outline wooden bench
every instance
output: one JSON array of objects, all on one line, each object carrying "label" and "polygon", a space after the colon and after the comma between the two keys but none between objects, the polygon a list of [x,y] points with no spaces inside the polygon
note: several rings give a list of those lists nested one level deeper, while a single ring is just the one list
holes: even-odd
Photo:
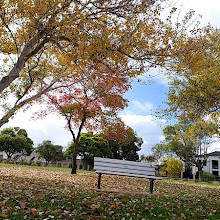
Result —
[{"label": "wooden bench", "polygon": [[155,177],[155,167],[149,163],[145,163],[130,161],[113,159],[96,157],[94,159],[94,168],[99,175],[98,178],[98,189],[102,188],[101,187],[101,178],[102,174],[119,175],[128,176],[133,177],[146,178],[150,179],[150,192],[152,195],[153,191],[153,186],[154,180],[160,180],[163,178],[159,177]]}]

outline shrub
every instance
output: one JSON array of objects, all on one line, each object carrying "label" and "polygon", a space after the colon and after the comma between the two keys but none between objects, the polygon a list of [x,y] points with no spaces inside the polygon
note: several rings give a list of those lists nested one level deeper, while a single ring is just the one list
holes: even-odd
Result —
[{"label": "shrub", "polygon": [[168,176],[175,178],[179,178],[182,168],[183,170],[183,165],[182,161],[179,160],[173,157],[169,157],[167,160],[167,165],[166,170],[168,174]]},{"label": "shrub", "polygon": [[42,162],[38,161],[36,161],[36,165],[38,166],[42,166]]},{"label": "shrub", "polygon": [[24,159],[23,159],[19,161],[18,160],[17,164],[22,165],[28,165],[28,162]]},{"label": "shrub", "polygon": [[15,161],[10,159],[6,159],[2,161],[4,162],[2,163],[9,164],[15,164]]},{"label": "shrub", "polygon": [[212,174],[207,172],[203,172],[203,181],[207,182],[211,182],[216,180],[215,176]]}]

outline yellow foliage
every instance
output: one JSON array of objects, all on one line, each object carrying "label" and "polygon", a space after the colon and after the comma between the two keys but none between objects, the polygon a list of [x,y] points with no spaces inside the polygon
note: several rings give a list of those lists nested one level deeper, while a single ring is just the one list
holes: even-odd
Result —
[{"label": "yellow foliage", "polygon": [[[122,72],[131,77],[145,73],[151,67],[158,65],[163,66],[170,62],[170,58],[174,58],[182,52],[181,46],[185,44],[187,37],[184,26],[191,18],[191,14],[187,15],[181,27],[174,27],[171,22],[171,15],[176,11],[172,9],[166,20],[162,20],[160,14],[162,10],[161,2],[149,1],[147,5],[145,1],[111,1],[107,0],[101,1],[87,1],[81,0],[77,1],[69,0],[2,0],[0,4],[0,45],[1,53],[13,60],[14,64],[11,68],[7,62],[5,77],[0,80],[0,94],[5,90],[18,96],[18,101],[21,101],[21,97],[28,102],[32,101],[48,91],[45,87],[55,83],[66,83],[70,79],[77,79],[79,71],[96,67],[96,71],[102,71],[101,77],[105,76],[106,71],[100,70],[99,66],[105,66],[115,74]],[[30,96],[35,92],[36,96]],[[193,61],[196,56],[192,56]]]},{"label": "yellow foliage", "polygon": [[167,157],[167,164],[166,171],[168,172],[168,176],[170,176],[175,178],[179,178],[181,172],[183,168],[183,162],[173,157],[169,157],[168,159]]}]

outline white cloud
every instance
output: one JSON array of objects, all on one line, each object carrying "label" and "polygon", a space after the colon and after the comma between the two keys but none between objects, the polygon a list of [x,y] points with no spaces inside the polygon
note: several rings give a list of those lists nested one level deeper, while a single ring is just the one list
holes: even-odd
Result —
[{"label": "white cloud", "polygon": [[137,77],[140,81],[140,84],[146,85],[154,83],[157,83],[163,85],[168,86],[169,78],[170,77],[166,74],[165,73],[167,70],[163,68],[157,67],[149,70],[142,75]]},{"label": "white cloud", "polygon": [[220,138],[216,137],[213,138],[213,143],[211,143],[211,145],[209,149],[207,150],[210,152],[216,151],[220,151]]},{"label": "white cloud", "polygon": [[122,120],[129,126],[133,128],[142,139],[143,139],[144,143],[140,152],[139,151],[139,155],[144,154],[150,154],[151,152],[151,147],[156,144],[163,140],[163,134],[162,130],[166,123],[165,119],[160,119],[154,116],[150,115],[144,115],[146,116],[141,115],[129,114],[124,114],[126,115],[121,115]]},{"label": "white cloud", "polygon": [[129,113],[133,113],[135,112],[137,114],[148,114],[153,110],[154,106],[152,103],[148,102],[146,102],[142,103],[136,100],[132,100],[134,101],[130,101],[129,104],[128,108],[123,112],[125,112],[129,114]]},{"label": "white cloud", "polygon": [[210,22],[214,27],[220,27],[220,15],[219,11],[220,7],[220,1],[218,0],[208,0],[210,1],[204,0],[181,0],[177,2],[177,6],[180,5],[182,5],[183,6],[184,12],[189,11],[189,9],[191,9],[195,10],[196,14],[200,14],[202,15],[202,19],[200,19],[202,25],[206,25]]},{"label": "white cloud", "polygon": [[34,106],[25,112],[18,112],[13,119],[11,119],[8,123],[1,127],[3,128],[1,129],[8,127],[18,127],[23,128],[27,131],[28,135],[34,142],[35,148],[40,143],[45,140],[50,140],[55,144],[61,145],[65,148],[71,141],[72,140],[70,132],[69,132],[64,128],[66,124],[65,120],[57,115],[55,114],[51,114],[42,119],[35,120],[31,119],[32,117],[35,113],[33,113],[36,106]]},{"label": "white cloud", "polygon": [[[40,143],[45,140],[51,140],[54,144],[58,144],[66,147],[72,140],[70,132],[64,128],[67,122],[62,118],[55,114],[51,114],[44,118],[43,119],[33,120],[30,118],[33,116],[35,107],[34,106],[28,110],[24,113],[25,112],[18,112],[13,119],[12,119],[6,124],[1,129],[8,127],[14,127],[18,126],[18,127],[26,129],[30,138],[34,141],[35,147]],[[163,126],[166,121],[151,115],[145,115],[125,114],[121,116],[122,120],[129,126],[133,128],[137,132],[138,136],[142,137],[144,142],[142,149],[138,154],[151,154],[151,147],[155,144],[160,142],[163,138],[162,130],[161,126]],[[143,108],[149,105],[145,103],[146,104],[140,105],[140,108]],[[136,105],[139,105],[138,101]]]}]

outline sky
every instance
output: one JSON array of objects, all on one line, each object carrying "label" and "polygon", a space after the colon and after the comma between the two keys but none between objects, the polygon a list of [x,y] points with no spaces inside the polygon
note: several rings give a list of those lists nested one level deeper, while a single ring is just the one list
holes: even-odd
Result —
[{"label": "sky", "polygon": [[[150,74],[156,75],[149,83],[147,79],[140,83],[134,81],[132,85],[132,89],[127,92],[125,96],[129,101],[129,106],[124,111],[120,113],[120,116],[125,123],[136,131],[138,136],[139,136],[143,139],[144,143],[141,150],[139,151],[139,155],[143,154],[147,155],[151,154],[151,148],[156,144],[163,140],[163,135],[162,130],[169,122],[164,119],[158,118],[155,113],[163,104],[167,98],[166,94],[168,91],[168,87],[167,80],[158,69],[154,69]],[[71,141],[71,134],[64,128],[66,123],[62,117],[54,114],[48,115],[45,119],[32,120],[33,113],[39,108],[35,105],[25,112],[20,111],[9,123],[5,124],[2,128],[9,127],[13,127],[17,126],[26,129],[30,138],[34,141],[35,147],[44,140],[50,140],[55,144],[62,145],[65,149]],[[191,9],[195,10],[197,15],[201,13],[202,17],[200,20],[202,25],[206,25],[209,21],[213,27],[220,27],[220,0],[178,0],[180,1],[174,0],[175,6],[180,6],[182,9],[181,14],[183,14]],[[211,150],[220,150],[220,142],[217,141],[212,145]]]}]

